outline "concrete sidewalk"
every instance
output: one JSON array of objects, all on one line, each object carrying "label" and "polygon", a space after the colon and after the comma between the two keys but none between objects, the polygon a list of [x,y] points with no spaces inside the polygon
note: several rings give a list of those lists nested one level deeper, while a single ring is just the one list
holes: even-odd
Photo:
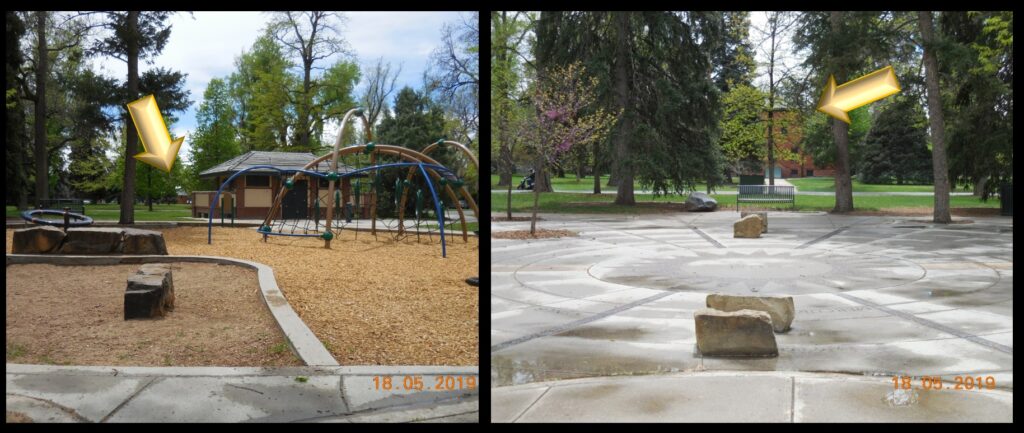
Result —
[{"label": "concrete sidewalk", "polygon": [[[9,418],[13,412],[36,422],[478,422],[479,377],[477,367],[397,367],[375,366],[345,367],[286,367],[280,368],[234,367],[74,367],[6,364],[6,410]],[[404,377],[421,377],[423,391],[404,389]],[[391,376],[391,390],[382,390],[385,376]],[[437,377],[442,377],[443,390],[428,390],[438,383]],[[468,388],[468,377],[474,377],[474,388]]]},{"label": "concrete sidewalk", "polygon": [[492,388],[492,422],[768,422],[785,423],[810,422],[1013,422],[1013,390],[997,389],[954,390],[955,382],[951,377],[943,377],[943,390],[923,389],[920,378],[914,378],[910,391],[895,391],[892,376],[863,376],[790,372],[707,372],[660,375],[601,377]]}]

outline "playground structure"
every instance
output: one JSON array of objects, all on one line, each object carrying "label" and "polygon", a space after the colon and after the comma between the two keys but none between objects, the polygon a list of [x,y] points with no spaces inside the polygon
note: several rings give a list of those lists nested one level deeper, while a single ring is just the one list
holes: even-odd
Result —
[{"label": "playground structure", "polygon": [[[417,237],[422,217],[426,214],[424,190],[414,182],[419,172],[429,192],[442,244],[442,257],[446,257],[445,222],[447,213],[443,198],[447,197],[457,211],[464,241],[468,243],[468,233],[464,210],[459,198],[460,194],[472,211],[475,217],[479,218],[478,207],[461,180],[455,173],[428,155],[437,149],[451,146],[461,151],[474,166],[479,168],[478,160],[466,146],[458,142],[442,139],[430,144],[421,152],[399,146],[373,143],[372,127],[359,107],[348,111],[343,118],[337,140],[331,152],[315,159],[301,169],[286,170],[270,165],[253,166],[233,174],[222,183],[211,201],[208,226],[208,243],[212,243],[212,232],[214,209],[225,187],[238,177],[249,171],[263,169],[275,170],[283,176],[291,175],[283,183],[258,231],[266,242],[268,236],[320,237],[324,240],[324,248],[331,249],[331,240],[352,223],[354,210],[360,207],[362,185],[359,178],[370,177],[369,209],[370,233],[377,237],[378,223],[397,240],[407,235],[405,210],[411,194],[414,198]],[[282,218],[274,219],[281,209],[283,197],[305,178],[328,181],[326,197],[314,197],[315,209],[313,217],[289,221],[281,212]],[[408,167],[405,179],[396,179],[395,186],[397,224],[390,224],[377,218],[378,197],[383,186],[381,170]],[[345,127],[352,116],[361,117],[366,133],[367,143],[340,147]],[[339,159],[349,157],[360,160],[363,155],[368,156],[368,165],[342,174],[338,172]],[[342,193],[337,187],[341,179],[355,177],[353,200],[342,207]],[[310,170],[329,158],[331,159],[329,173]],[[326,199],[326,219],[321,223],[320,201]],[[379,161],[384,157],[394,158],[397,162]],[[427,234],[432,237],[432,231],[428,227]],[[358,236],[358,218],[355,230]]]}]

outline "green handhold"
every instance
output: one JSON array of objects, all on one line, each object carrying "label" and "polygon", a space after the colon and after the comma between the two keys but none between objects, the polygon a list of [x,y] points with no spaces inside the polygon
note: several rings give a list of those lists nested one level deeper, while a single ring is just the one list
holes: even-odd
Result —
[{"label": "green handhold", "polygon": [[292,179],[289,179],[285,181],[284,186],[288,189],[290,190],[293,189],[294,185],[294,183]]},{"label": "green handhold", "polygon": [[406,179],[407,180],[403,180],[403,184],[405,187],[409,187],[413,184],[412,183],[410,180]]},{"label": "green handhold", "polygon": [[441,138],[435,143],[439,146],[443,146],[445,143],[445,139],[443,138]]},{"label": "green handhold", "polygon": [[270,227],[266,225],[262,225],[259,229],[258,231],[261,232],[265,233],[269,233],[271,232],[271,228]]},{"label": "green handhold", "polygon": [[445,186],[448,182],[447,178],[441,177],[439,181],[439,183],[441,186]]},{"label": "green handhold", "polygon": [[339,174],[336,172],[330,172],[332,173],[328,173],[326,177],[329,181],[337,181],[339,178]]},{"label": "green handhold", "polygon": [[325,232],[320,236],[325,240],[327,240],[329,241],[333,239],[333,234],[329,231]]},{"label": "green handhold", "polygon": [[364,112],[362,108],[356,108],[353,114],[357,116],[363,116],[364,114]]},{"label": "green handhold", "polygon": [[367,143],[365,149],[364,147],[364,152],[365,154],[369,154],[373,152],[375,148],[375,143],[371,142]]}]

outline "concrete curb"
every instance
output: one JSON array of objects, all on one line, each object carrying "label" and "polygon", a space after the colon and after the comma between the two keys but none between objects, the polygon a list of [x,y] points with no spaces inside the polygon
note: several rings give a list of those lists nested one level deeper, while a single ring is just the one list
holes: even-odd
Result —
[{"label": "concrete curb", "polygon": [[231,258],[202,256],[113,255],[107,256],[50,255],[7,254],[6,264],[102,265],[157,263],[177,263],[184,262],[225,264],[245,267],[256,270],[262,296],[264,301],[293,351],[305,364],[312,366],[336,366],[340,365],[292,308],[278,286],[272,270],[269,266],[260,263]]},{"label": "concrete curb", "polygon": [[477,375],[479,370],[478,366],[339,366],[335,367],[323,366],[291,367],[149,367],[123,366],[64,366],[29,364],[16,364],[6,363],[6,374],[52,374],[70,376],[80,375],[84,376],[107,375],[122,377],[139,376],[237,377],[274,375],[297,376],[312,376],[335,375],[358,376],[403,375],[423,375],[427,374],[448,375]]}]

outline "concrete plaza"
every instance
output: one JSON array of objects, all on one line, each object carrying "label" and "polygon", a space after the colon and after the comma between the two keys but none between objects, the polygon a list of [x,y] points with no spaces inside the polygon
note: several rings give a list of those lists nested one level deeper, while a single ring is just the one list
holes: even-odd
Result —
[{"label": "concrete plaza", "polygon": [[[671,213],[637,216],[544,214],[539,227],[579,232],[579,237],[527,241],[494,239],[492,244],[491,335],[492,420],[496,422],[565,421],[864,421],[964,421],[987,422],[1012,421],[1012,251],[1012,218],[956,218],[958,224],[936,225],[924,217],[841,216],[824,213],[769,212],[769,230],[758,239],[733,239],[732,226],[739,213],[723,211],[708,213]],[[778,358],[745,359],[703,357],[696,348],[693,312],[703,307],[706,294],[793,295],[797,313],[791,331],[775,335],[780,349]],[[968,377],[994,383],[993,389],[955,388]],[[893,376],[912,376],[913,389],[905,392],[894,390]],[[529,222],[493,223],[493,231],[529,229]],[[942,376],[943,389],[924,389],[922,376]]]}]

